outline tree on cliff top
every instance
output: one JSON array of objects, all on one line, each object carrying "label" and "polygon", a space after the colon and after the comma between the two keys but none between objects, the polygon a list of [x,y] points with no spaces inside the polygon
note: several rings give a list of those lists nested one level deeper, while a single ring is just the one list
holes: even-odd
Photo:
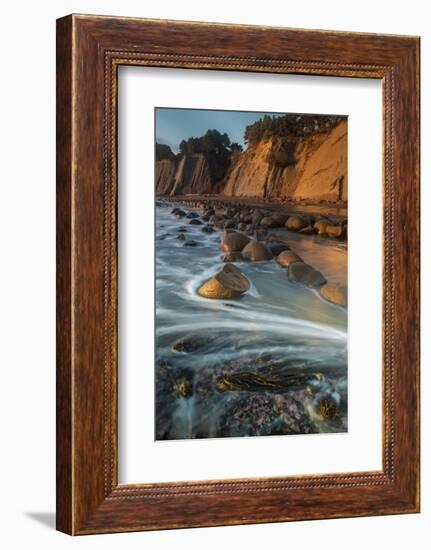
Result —
[{"label": "tree on cliff top", "polygon": [[203,154],[207,161],[214,181],[217,181],[223,177],[229,166],[233,153],[242,152],[242,146],[236,142],[232,143],[227,133],[221,133],[215,129],[208,129],[204,136],[198,137],[191,137],[186,140],[182,140],[179,146],[179,155],[182,156],[186,155]]},{"label": "tree on cliff top", "polygon": [[169,146],[165,144],[156,143],[155,156],[156,154],[156,160],[175,160],[176,158],[175,154],[174,154]]},{"label": "tree on cliff top", "polygon": [[285,115],[275,116],[266,115],[252,124],[247,126],[245,130],[244,137],[245,142],[249,145],[254,145],[260,141],[273,137],[296,138],[304,137],[313,133],[327,132],[344,118],[339,116],[315,115],[304,114],[300,115],[296,114],[287,114]]},{"label": "tree on cliff top", "polygon": [[197,154],[199,153],[215,155],[221,157],[230,155],[233,150],[242,150],[242,146],[237,143],[232,143],[227,133],[221,133],[215,129],[208,129],[205,135],[198,137],[191,137],[186,140],[182,140],[179,146],[180,154]]}]

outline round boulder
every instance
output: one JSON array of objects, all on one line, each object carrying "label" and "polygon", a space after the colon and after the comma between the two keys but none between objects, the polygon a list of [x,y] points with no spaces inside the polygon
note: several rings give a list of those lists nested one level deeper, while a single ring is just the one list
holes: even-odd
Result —
[{"label": "round boulder", "polygon": [[329,224],[329,221],[325,219],[321,219],[314,224],[314,230],[318,233],[316,234],[322,235],[326,234],[326,229]]},{"label": "round boulder", "polygon": [[241,251],[248,243],[250,239],[242,233],[233,231],[225,234],[221,237],[221,242],[220,247],[222,251],[226,252],[230,252]]},{"label": "round boulder", "polygon": [[326,233],[329,237],[338,238],[342,236],[343,232],[343,226],[341,225],[327,225],[326,228]]},{"label": "round boulder", "polygon": [[339,283],[332,282],[328,282],[320,287],[320,293],[326,300],[335,304],[343,306],[347,306],[347,287]]},{"label": "round boulder", "polygon": [[250,285],[248,280],[237,267],[230,263],[227,263],[211,278],[202,285],[198,290],[199,295],[206,298],[217,299],[227,299],[236,298],[248,290]]},{"label": "round boulder", "polygon": [[201,230],[202,230],[202,232],[206,233],[210,234],[208,233],[213,233],[214,231],[213,227],[209,226],[210,225],[206,225],[204,226],[203,226]]},{"label": "round boulder", "polygon": [[244,260],[253,261],[263,261],[272,259],[273,255],[270,249],[262,242],[255,241],[251,241],[243,248],[242,253]]},{"label": "round boulder", "polygon": [[304,228],[308,226],[306,222],[302,217],[298,216],[290,216],[285,225],[286,226],[288,230],[295,231],[299,231]]},{"label": "round boulder", "polygon": [[260,226],[266,227],[269,228],[275,228],[282,227],[286,224],[287,216],[286,216],[282,214],[274,214],[272,215],[263,217],[260,222]]},{"label": "round boulder", "polygon": [[287,267],[291,264],[295,263],[296,262],[302,262],[302,259],[296,254],[291,250],[286,250],[284,251],[283,251],[277,256],[276,261],[283,267]]},{"label": "round boulder", "polygon": [[288,276],[291,281],[297,282],[303,284],[307,286],[316,287],[323,285],[326,281],[325,277],[318,271],[311,266],[302,262],[294,262],[289,264],[288,271]]}]

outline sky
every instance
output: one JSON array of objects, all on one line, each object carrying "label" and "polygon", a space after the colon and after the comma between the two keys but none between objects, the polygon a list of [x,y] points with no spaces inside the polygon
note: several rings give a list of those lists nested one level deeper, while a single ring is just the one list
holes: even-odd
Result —
[{"label": "sky", "polygon": [[156,108],[156,142],[169,145],[174,153],[177,153],[179,144],[182,140],[191,137],[199,137],[205,134],[208,129],[216,129],[221,133],[227,133],[231,141],[239,143],[245,148],[244,137],[244,131],[246,126],[261,118],[266,114],[271,115],[280,113],[210,110]]}]

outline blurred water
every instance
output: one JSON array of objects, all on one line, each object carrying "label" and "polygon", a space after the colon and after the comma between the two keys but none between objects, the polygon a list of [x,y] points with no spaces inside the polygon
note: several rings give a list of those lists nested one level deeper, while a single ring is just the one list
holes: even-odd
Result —
[{"label": "blurred water", "polygon": [[[200,297],[197,293],[198,287],[223,265],[219,247],[221,231],[208,234],[202,232],[202,226],[189,224],[189,219],[178,220],[170,213],[172,207],[157,207],[156,218],[156,391],[160,377],[157,370],[162,364],[192,371],[196,376],[225,363],[251,361],[260,354],[266,354],[278,360],[296,361],[299,367],[318,364],[320,372],[342,372],[342,377],[338,375],[340,391],[345,393],[347,370],[347,309],[325,302],[315,290],[289,281],[285,270],[274,261],[264,262],[240,262],[236,264],[250,282],[250,290],[236,300],[211,300]],[[347,282],[347,245],[288,232],[290,247],[308,263],[323,273],[327,279]],[[165,423],[177,424],[177,430],[170,425],[168,437],[196,437],[190,424],[191,407],[203,409],[192,414],[209,415],[204,400],[181,399],[173,406],[171,393],[166,396],[166,408],[159,392],[157,415],[165,415]],[[192,353],[174,352],[171,346],[180,339],[197,339],[198,351]],[[186,239],[197,241],[197,247],[184,246],[184,241],[177,240],[179,226],[184,226]],[[223,402],[223,394],[213,394],[211,405],[216,415],[214,400]],[[212,435],[201,428],[199,438]]]}]

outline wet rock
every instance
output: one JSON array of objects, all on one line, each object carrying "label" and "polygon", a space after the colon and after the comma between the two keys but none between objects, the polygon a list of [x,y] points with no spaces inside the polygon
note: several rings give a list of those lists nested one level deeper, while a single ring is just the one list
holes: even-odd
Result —
[{"label": "wet rock", "polygon": [[326,396],[318,401],[315,406],[316,410],[315,411],[318,416],[323,420],[332,420],[339,414],[339,410],[338,403],[332,398],[330,396]]},{"label": "wet rock", "polygon": [[256,241],[251,241],[242,249],[242,255],[245,260],[252,261],[264,261],[272,259],[273,255],[271,251],[264,243]]},{"label": "wet rock", "polygon": [[220,247],[222,251],[228,252],[241,251],[248,243],[250,239],[242,233],[236,232],[232,232],[223,235],[221,239],[221,243]]},{"label": "wet rock", "polygon": [[183,246],[192,247],[194,247],[198,245],[198,243],[196,241],[192,240],[188,241],[186,241]]},{"label": "wet rock", "polygon": [[314,229],[317,233],[318,235],[322,235],[326,234],[326,229],[329,224],[329,220],[325,219],[321,219],[314,223]]},{"label": "wet rock", "polygon": [[183,210],[176,208],[178,209],[174,209],[175,211],[176,212],[172,212],[174,216],[178,218],[182,218],[186,216],[186,214]]},{"label": "wet rock", "polygon": [[182,227],[178,228],[178,232],[184,233],[188,231],[187,230],[184,226],[180,226]]},{"label": "wet rock", "polygon": [[244,213],[244,211],[240,213],[239,216],[240,221],[247,224],[252,222],[252,216],[250,212],[246,211]]},{"label": "wet rock", "polygon": [[243,261],[243,257],[241,252],[236,251],[234,252],[227,252],[223,257],[223,262],[234,262]]},{"label": "wet rock", "polygon": [[224,223],[224,218],[216,215],[213,215],[209,218],[208,223],[208,224],[212,225],[216,225],[222,223]]},{"label": "wet rock", "polygon": [[229,299],[238,297],[249,289],[249,282],[248,280],[237,267],[230,263],[228,263],[220,269],[220,271],[207,281],[199,288],[198,293],[200,296],[213,299]]},{"label": "wet rock", "polygon": [[301,433],[313,433],[314,429],[306,410],[300,400],[295,398],[291,395],[276,395],[264,393],[254,394],[253,399],[249,399],[248,393],[237,395],[237,398],[227,404],[226,411],[220,420],[219,432],[221,436],[256,435],[279,435]]},{"label": "wet rock", "polygon": [[332,282],[328,282],[320,287],[320,292],[321,296],[330,302],[338,305],[347,306],[347,287],[339,283]]},{"label": "wet rock", "polygon": [[177,237],[177,239],[181,241],[185,241],[185,237],[184,233],[180,233]]},{"label": "wet rock", "polygon": [[185,216],[190,219],[195,219],[199,217],[199,215],[195,212],[190,212]]},{"label": "wet rock", "polygon": [[302,259],[295,253],[291,250],[285,250],[278,255],[276,259],[277,263],[278,263],[283,267],[287,267],[291,264],[295,262],[302,262]]},{"label": "wet rock", "polygon": [[327,225],[326,228],[326,234],[330,237],[337,238],[341,237],[343,233],[343,229],[342,225]]},{"label": "wet rock", "polygon": [[294,262],[289,264],[288,271],[288,276],[291,281],[297,282],[303,284],[307,286],[316,287],[323,285],[326,281],[325,277],[318,271],[311,266],[302,262]]},{"label": "wet rock", "polygon": [[286,215],[278,214],[273,214],[273,215],[262,218],[260,222],[260,226],[268,228],[276,228],[283,227],[286,223],[287,217]]},{"label": "wet rock", "polygon": [[285,243],[281,241],[271,241],[267,243],[268,248],[270,249],[273,255],[274,256],[278,256],[282,252],[288,250],[289,250],[289,246]]},{"label": "wet rock", "polygon": [[260,212],[255,212],[251,217],[251,223],[254,225],[259,225],[261,221],[263,218],[263,214]]},{"label": "wet rock", "polygon": [[193,394],[193,383],[188,378],[184,377],[178,380],[174,387],[174,390],[177,396],[181,398],[190,398]]},{"label": "wet rock", "polygon": [[268,237],[268,231],[264,229],[257,229],[256,232],[256,238],[258,241],[262,241],[269,240]]},{"label": "wet rock", "polygon": [[290,216],[285,225],[286,226],[288,230],[295,231],[299,231],[304,228],[308,225],[304,219],[300,216]]},{"label": "wet rock", "polygon": [[201,225],[204,223],[198,219],[193,218],[193,219],[190,220],[189,224],[192,225]]},{"label": "wet rock", "polygon": [[202,227],[202,232],[209,234],[214,232],[214,231],[213,227],[209,226],[210,225],[206,225]]},{"label": "wet rock", "polygon": [[177,352],[188,353],[192,353],[200,349],[205,346],[207,342],[204,338],[196,336],[185,336],[175,341],[172,345],[172,351]]},{"label": "wet rock", "polygon": [[223,224],[224,229],[228,229],[235,228],[236,226],[236,222],[233,220],[226,220],[228,221],[224,222],[224,226]]}]

